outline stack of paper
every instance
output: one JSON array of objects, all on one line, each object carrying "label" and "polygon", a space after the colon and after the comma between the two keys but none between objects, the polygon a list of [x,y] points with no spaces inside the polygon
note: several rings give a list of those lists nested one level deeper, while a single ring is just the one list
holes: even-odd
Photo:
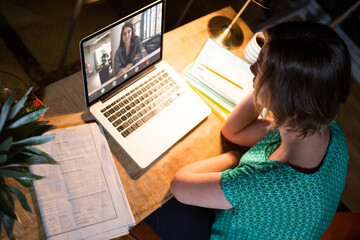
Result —
[{"label": "stack of paper", "polygon": [[33,182],[47,239],[109,239],[127,234],[130,226],[134,225],[134,219],[131,211],[122,185],[120,180],[107,142],[97,123],[92,123],[69,128],[57,129],[50,132],[55,134],[55,140],[39,146],[39,148],[50,155],[61,164],[57,165],[36,165],[32,167],[31,171],[46,178]]},{"label": "stack of paper", "polygon": [[206,42],[195,60],[188,68],[184,70],[186,79],[188,83],[202,98],[212,109],[217,116],[224,121],[237,103],[239,103],[243,97],[253,90],[253,75],[249,69],[250,65],[227,49],[219,45],[213,40],[210,37]]}]

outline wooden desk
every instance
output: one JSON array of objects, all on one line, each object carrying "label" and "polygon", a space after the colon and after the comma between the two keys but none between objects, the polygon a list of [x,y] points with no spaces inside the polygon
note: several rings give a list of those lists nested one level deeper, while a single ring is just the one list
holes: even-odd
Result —
[{"label": "wooden desk", "polygon": [[[123,154],[123,150],[109,137],[107,138],[113,154],[114,160],[136,222],[138,223],[172,197],[169,190],[172,177],[178,169],[192,162],[220,154],[222,150],[220,131],[222,123],[215,115],[211,115],[150,166],[144,170],[139,170],[134,163]],[[65,127],[95,121],[85,107],[81,71],[54,83],[44,88],[41,94],[41,100],[51,108],[46,114],[46,119],[59,127]],[[228,7],[203,17],[165,34],[164,41],[164,59],[177,71],[181,71],[194,60],[201,48],[208,38],[207,24],[211,18],[217,15],[223,15],[232,18],[236,15],[232,7]],[[244,40],[243,45],[231,51],[243,57],[244,47],[253,34],[249,28],[241,19],[237,21],[244,33]],[[26,238],[41,238],[42,234],[38,232],[38,227],[42,228],[41,224],[26,230]]]}]

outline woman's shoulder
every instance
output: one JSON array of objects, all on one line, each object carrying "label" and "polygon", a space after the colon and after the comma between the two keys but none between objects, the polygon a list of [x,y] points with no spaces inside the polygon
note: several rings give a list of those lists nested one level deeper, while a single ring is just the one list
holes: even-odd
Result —
[{"label": "woman's shoulder", "polygon": [[338,141],[339,140],[344,140],[345,138],[345,136],[341,126],[340,125],[337,121],[334,121],[329,124],[330,133],[331,131],[332,138]]},{"label": "woman's shoulder", "polygon": [[333,121],[330,125],[329,123],[329,128],[331,133],[331,137],[330,142],[327,149],[325,157],[324,162],[331,164],[328,166],[339,166],[346,165],[349,158],[348,150],[346,141],[344,133],[339,123],[335,121]]},{"label": "woman's shoulder", "polygon": [[141,41],[139,37],[138,36],[134,36],[133,42],[137,43],[141,43]]},{"label": "woman's shoulder", "polygon": [[337,121],[333,121],[330,125],[329,123],[329,129],[331,134],[331,138],[327,153],[328,152],[330,154],[334,154],[339,156],[342,154],[340,153],[345,153],[346,156],[347,154],[347,146],[345,136],[343,131],[340,125]]},{"label": "woman's shoulder", "polygon": [[258,149],[258,148],[262,149],[267,148],[274,143],[279,142],[281,139],[280,133],[278,129],[273,129],[268,133],[259,141],[249,150],[254,149]]}]

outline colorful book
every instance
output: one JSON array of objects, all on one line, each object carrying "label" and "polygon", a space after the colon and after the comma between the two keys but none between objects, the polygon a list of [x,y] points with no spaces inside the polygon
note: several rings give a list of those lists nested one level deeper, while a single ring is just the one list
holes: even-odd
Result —
[{"label": "colorful book", "polygon": [[217,116],[224,121],[237,104],[250,92],[253,90],[253,75],[250,70],[250,65],[239,57],[227,49],[219,45],[213,40],[209,38],[204,45],[194,61],[189,67],[184,70],[184,75],[187,82],[202,98],[212,109]]}]

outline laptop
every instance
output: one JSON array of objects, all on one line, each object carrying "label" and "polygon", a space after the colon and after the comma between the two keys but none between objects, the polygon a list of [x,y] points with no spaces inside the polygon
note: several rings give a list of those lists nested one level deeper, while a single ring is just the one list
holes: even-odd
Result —
[{"label": "laptop", "polygon": [[[96,120],[118,143],[135,163],[141,168],[146,168],[211,113],[210,109],[169,64],[162,60],[163,50],[164,17],[165,5],[165,0],[158,0],[153,3],[81,40],[79,44],[86,105]],[[120,41],[124,41],[121,47]]]}]

